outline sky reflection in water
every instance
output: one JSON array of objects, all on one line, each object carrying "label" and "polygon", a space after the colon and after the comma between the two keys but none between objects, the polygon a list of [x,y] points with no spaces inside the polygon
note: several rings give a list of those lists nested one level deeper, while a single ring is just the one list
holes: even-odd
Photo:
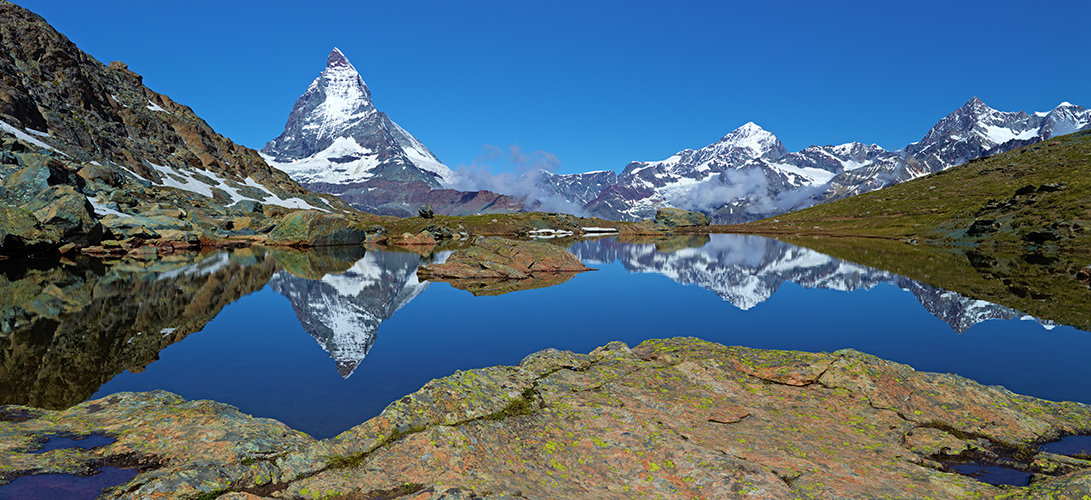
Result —
[{"label": "sky reflection in water", "polygon": [[[502,364],[513,365],[534,351],[551,347],[584,353],[615,339],[633,346],[648,338],[694,336],[729,345],[812,351],[852,348],[928,371],[949,372],[1045,399],[1091,402],[1091,366],[1083,361],[1091,345],[1091,334],[1066,326],[1044,326],[1030,319],[990,320],[974,324],[972,318],[1018,316],[1015,312],[968,299],[902,278],[779,242],[751,236],[714,235],[705,246],[658,253],[652,244],[629,245],[610,239],[575,244],[571,250],[599,271],[583,273],[563,285],[491,297],[476,297],[443,283],[417,285],[414,274],[417,256],[370,251],[351,271],[320,283],[279,272],[270,284],[224,308],[204,329],[167,348],[141,373],[122,373],[101,387],[95,397],[120,391],[164,389],[192,399],[211,399],[232,404],[253,415],[275,418],[316,437],[330,437],[379,413],[388,403],[454,371]],[[329,327],[338,324],[373,330],[354,347]],[[338,356],[367,354],[361,363],[335,362],[303,325]],[[345,318],[344,300],[354,302],[355,318]],[[922,307],[922,301],[948,321],[949,325]],[[297,308],[275,288],[294,298]],[[301,324],[297,309],[310,318]],[[368,282],[352,288],[352,280]]]}]

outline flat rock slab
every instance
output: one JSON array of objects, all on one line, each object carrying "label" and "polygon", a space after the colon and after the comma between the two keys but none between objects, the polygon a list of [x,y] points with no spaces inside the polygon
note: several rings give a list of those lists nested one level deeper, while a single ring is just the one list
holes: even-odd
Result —
[{"label": "flat rock slab", "polygon": [[456,251],[444,263],[420,266],[417,272],[419,280],[446,281],[458,288],[467,290],[476,295],[497,295],[513,291],[550,286],[565,282],[575,273],[591,270],[576,257],[562,247],[543,242],[511,240],[497,237],[483,237],[475,240],[470,247]]},{"label": "flat rock slab", "polygon": [[[528,356],[518,366],[459,371],[391,404],[382,414],[329,440],[314,441],[273,421],[248,417],[218,403],[185,401],[167,393],[120,394],[55,413],[23,407],[0,408],[0,471],[43,471],[92,456],[102,459],[121,453],[157,460],[131,482],[110,494],[118,498],[193,498],[199,496],[230,498],[740,498],[1037,498],[1081,498],[1091,487],[1091,462],[1036,451],[1035,444],[1064,435],[1091,433],[1091,406],[1043,401],[947,374],[926,373],[851,350],[817,354],[729,347],[692,338],[647,341],[632,349],[616,341],[585,355],[548,349]],[[946,463],[957,458],[1005,463],[1035,474],[1030,487],[998,487],[955,472]],[[27,453],[46,432],[117,435],[117,443],[61,460],[61,449],[40,454]]]}]

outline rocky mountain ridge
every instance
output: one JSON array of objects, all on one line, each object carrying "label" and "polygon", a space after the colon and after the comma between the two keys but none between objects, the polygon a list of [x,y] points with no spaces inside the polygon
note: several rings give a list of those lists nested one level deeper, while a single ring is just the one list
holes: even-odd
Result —
[{"label": "rocky mountain ridge", "polygon": [[234,236],[254,235],[269,231],[283,213],[302,208],[337,213],[351,209],[338,199],[309,192],[280,171],[269,167],[257,152],[237,145],[213,130],[189,108],[144,86],[141,77],[119,61],[104,65],[82,51],[40,17],[9,2],[0,2],[0,193],[0,236],[5,254],[10,249],[71,244],[87,248],[103,242],[124,249],[118,242],[159,240],[163,244],[144,249],[149,252],[197,246]]}]

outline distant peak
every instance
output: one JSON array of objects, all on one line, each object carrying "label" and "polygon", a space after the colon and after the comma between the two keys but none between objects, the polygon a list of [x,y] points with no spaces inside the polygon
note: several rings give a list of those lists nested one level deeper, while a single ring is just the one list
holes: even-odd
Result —
[{"label": "distant peak", "polygon": [[349,62],[347,58],[338,48],[334,47],[328,56],[327,61],[327,67],[352,67],[351,63]]},{"label": "distant peak", "polygon": [[772,134],[753,122],[747,122],[747,123],[737,128],[721,138],[720,142],[733,142],[742,139],[765,136],[774,136]]},{"label": "distant peak", "polygon": [[1065,102],[1061,102],[1057,107],[1056,105],[1057,108],[1066,107],[1072,107],[1076,106],[1070,103],[1071,102],[1063,101]]},{"label": "distant peak", "polygon": [[744,132],[753,133],[764,131],[764,129],[758,125],[753,122],[748,122],[736,129],[736,131]]},{"label": "distant peak", "polygon": [[975,96],[968,101],[963,105],[961,109],[978,112],[991,109],[985,104],[982,100]]}]

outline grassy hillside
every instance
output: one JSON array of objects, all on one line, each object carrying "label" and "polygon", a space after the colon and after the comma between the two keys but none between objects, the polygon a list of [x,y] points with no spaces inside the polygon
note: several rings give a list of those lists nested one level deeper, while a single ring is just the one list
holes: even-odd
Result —
[{"label": "grassy hillside", "polygon": [[769,219],[735,226],[720,226],[711,230],[779,235],[823,235],[869,237],[926,241],[934,243],[1009,248],[1057,249],[1081,251],[1091,250],[1091,131],[1084,131],[969,163],[888,188]]}]

